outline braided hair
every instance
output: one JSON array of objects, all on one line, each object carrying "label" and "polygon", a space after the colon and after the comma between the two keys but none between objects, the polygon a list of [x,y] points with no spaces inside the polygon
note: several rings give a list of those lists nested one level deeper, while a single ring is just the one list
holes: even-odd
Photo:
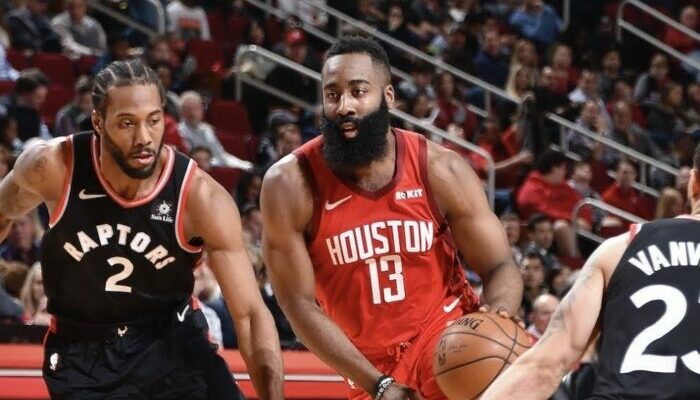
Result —
[{"label": "braided hair", "polygon": [[111,63],[97,74],[92,91],[92,99],[93,107],[100,115],[104,117],[106,113],[106,109],[107,91],[113,87],[122,87],[136,85],[136,84],[145,85],[153,84],[157,86],[161,100],[161,105],[165,105],[166,96],[165,91],[156,72],[145,64],[139,59],[132,59],[124,61],[115,61]]}]

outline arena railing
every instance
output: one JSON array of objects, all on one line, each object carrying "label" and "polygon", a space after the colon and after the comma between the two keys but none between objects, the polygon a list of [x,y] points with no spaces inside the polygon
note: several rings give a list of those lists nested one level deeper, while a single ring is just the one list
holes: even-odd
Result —
[{"label": "arena railing", "polygon": [[155,30],[151,27],[141,24],[103,4],[98,0],[87,0],[87,5],[91,8],[117,21],[126,25],[151,37],[152,37],[158,34],[164,34],[166,29],[165,24],[165,13],[162,5],[159,0],[144,0],[155,9],[158,21],[158,25]]},{"label": "arena railing", "polygon": [[[313,3],[308,0],[298,0],[321,11],[356,29],[360,30],[389,45],[399,49],[412,56],[428,63],[439,69],[450,72],[457,78],[470,83],[483,89],[485,103],[487,112],[490,108],[491,96],[493,95],[520,105],[520,101],[503,90],[463,71],[443,61],[391,37],[386,34],[367,24],[324,4]],[[544,118],[559,126],[561,132],[565,128],[576,132],[624,154],[640,163],[647,164],[676,175],[678,174],[678,170],[658,160],[645,156],[614,141],[596,134],[571,121],[552,113],[546,113]],[[658,195],[657,191],[647,185],[647,172],[643,171],[640,181],[646,192],[654,195]],[[248,2],[261,0],[245,0]],[[339,27],[338,34],[343,30]]]},{"label": "arena railing", "polygon": [[693,59],[682,53],[653,36],[647,33],[626,21],[625,22],[623,13],[626,6],[633,6],[675,29],[700,42],[700,34],[697,32],[683,25],[677,21],[667,16],[650,6],[638,0],[623,0],[619,6],[617,16],[617,41],[622,42],[622,30],[624,29],[686,64],[691,66],[700,71],[700,61]]},{"label": "arena railing", "polygon": [[[621,144],[607,137],[596,133],[580,125],[572,122],[552,113],[547,113],[547,118],[559,124],[560,128],[560,146],[565,152],[568,151],[568,142],[566,138],[567,133],[566,129],[573,130],[582,135],[590,139],[595,140],[620,153],[643,164],[653,167],[668,173],[674,176],[678,175],[680,171],[676,168],[664,163]],[[634,186],[653,196],[658,197],[658,191],[648,185],[648,168],[640,168],[640,175],[639,184]],[[615,176],[614,172],[611,172],[611,176]]]},{"label": "arena railing", "polygon": [[[472,152],[485,159],[487,165],[486,170],[487,177],[486,182],[486,193],[489,204],[493,210],[495,203],[495,163],[489,152],[474,144],[454,136],[436,127],[430,123],[423,121],[397,109],[393,109],[389,112],[397,119],[419,127],[432,134]],[[255,45],[241,45],[242,49],[239,53],[239,60],[246,54],[252,53],[297,72],[316,81],[320,92],[321,74],[271,51]],[[318,107],[286,93],[263,82],[239,73],[234,74],[237,100],[241,99],[243,82],[248,83],[259,89],[264,90],[273,95],[280,95],[285,101],[289,101],[311,111],[317,111]]]},{"label": "arena railing", "polygon": [[591,198],[586,198],[581,200],[576,204],[572,213],[572,226],[574,233],[594,241],[601,244],[606,238],[581,228],[578,225],[578,219],[580,211],[585,207],[590,207],[599,209],[633,223],[640,223],[647,222],[646,220],[630,213],[599,200]]},{"label": "arena railing", "polygon": [[[269,14],[281,19],[285,19],[287,15],[285,12],[278,8],[276,8],[264,1],[260,0],[244,0],[249,4]],[[298,27],[307,33],[331,45],[338,39],[321,30],[313,26],[301,23]],[[391,74],[401,80],[414,81],[410,74],[394,66],[391,66]],[[482,118],[488,117],[488,112],[485,110],[472,104],[467,104],[467,108]]]}]

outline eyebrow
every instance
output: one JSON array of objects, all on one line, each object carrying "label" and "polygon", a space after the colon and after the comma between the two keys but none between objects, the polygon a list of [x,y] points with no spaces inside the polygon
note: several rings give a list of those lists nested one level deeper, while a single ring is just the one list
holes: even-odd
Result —
[{"label": "eyebrow", "polygon": [[[135,117],[136,115],[132,113],[124,112],[122,112],[115,115],[116,118],[125,117]],[[148,117],[154,116],[156,114],[160,114],[164,112],[161,110],[155,110],[148,114]]]},{"label": "eyebrow", "polygon": [[[371,85],[371,82],[367,80],[363,79],[353,79],[348,82],[351,86],[355,85],[364,84]],[[323,86],[324,91],[325,90],[330,88],[334,88],[338,86],[335,82],[330,82]]]}]

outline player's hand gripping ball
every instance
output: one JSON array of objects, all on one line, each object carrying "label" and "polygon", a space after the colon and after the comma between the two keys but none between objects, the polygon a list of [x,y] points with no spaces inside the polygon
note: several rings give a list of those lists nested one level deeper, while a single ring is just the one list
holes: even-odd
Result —
[{"label": "player's hand gripping ball", "polygon": [[519,356],[531,346],[532,342],[530,335],[513,321],[490,312],[475,312],[460,318],[444,330],[434,353],[433,367],[437,382],[444,394],[451,400],[469,400],[478,398],[498,375],[506,369]]}]

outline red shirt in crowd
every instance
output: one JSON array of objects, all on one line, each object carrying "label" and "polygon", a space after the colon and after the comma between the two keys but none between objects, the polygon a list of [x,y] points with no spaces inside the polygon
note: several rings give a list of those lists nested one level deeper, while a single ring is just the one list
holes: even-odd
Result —
[{"label": "red shirt in crowd", "polygon": [[665,43],[682,53],[686,54],[696,49],[700,48],[700,46],[696,40],[690,36],[672,27],[668,27],[666,31],[663,39]]},{"label": "red shirt in crowd", "polygon": [[[520,214],[525,221],[532,215],[536,213],[541,213],[553,220],[565,220],[570,221],[576,204],[583,197],[565,182],[552,185],[545,180],[540,172],[536,171],[530,173],[517,194],[517,203]],[[593,221],[591,211],[588,207],[584,207],[579,213],[579,217],[584,219],[589,222]]]},{"label": "red shirt in crowd", "polygon": [[[630,213],[645,219],[650,220],[654,219],[655,209],[654,201],[644,195],[634,188],[622,189],[616,181],[608,187],[602,195],[603,200],[607,203]],[[627,225],[630,222],[624,221]]]},{"label": "red shirt in crowd", "polygon": [[189,150],[181,136],[178,130],[177,121],[170,114],[165,114],[164,121],[164,138],[163,136],[164,143],[169,144],[185,154],[189,154]]},{"label": "red shirt in crowd", "polygon": [[[521,144],[515,132],[515,130],[512,126],[500,136],[499,142],[495,143],[487,140],[482,140],[477,144],[492,156],[494,163],[506,160],[518,154],[521,150]],[[518,175],[520,165],[514,165],[513,167],[503,170],[499,170],[496,176],[496,188],[512,188],[517,185]],[[487,164],[485,159],[475,153],[470,153],[468,156],[470,163],[480,177],[485,178],[486,176]]]},{"label": "red shirt in crowd", "polygon": [[[478,122],[476,115],[467,109],[464,103],[455,104],[454,102],[443,98],[436,98],[436,104],[440,111],[434,123],[438,128],[446,130],[450,124],[455,124],[462,128],[464,132],[464,136],[465,140],[471,141],[477,126]],[[463,113],[463,121],[458,120],[462,118],[457,118],[460,113]]]}]

